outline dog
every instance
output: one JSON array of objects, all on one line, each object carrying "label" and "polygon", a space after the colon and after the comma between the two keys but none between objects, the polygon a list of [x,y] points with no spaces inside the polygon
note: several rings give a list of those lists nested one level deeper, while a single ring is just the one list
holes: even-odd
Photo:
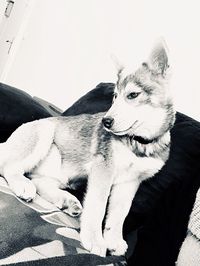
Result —
[{"label": "dog", "polygon": [[[4,177],[10,187],[15,194],[26,201],[31,201],[36,196],[36,192],[62,210],[72,216],[77,216],[81,214],[80,222],[80,236],[83,247],[95,254],[105,256],[107,250],[113,255],[124,255],[127,250],[127,244],[123,238],[122,231],[124,221],[131,207],[132,201],[139,186],[142,181],[155,175],[163,166],[168,159],[170,148],[170,132],[175,120],[175,114],[172,98],[169,91],[169,73],[168,52],[163,44],[159,43],[155,46],[146,62],[141,64],[135,72],[127,74],[124,67],[118,68],[118,78],[114,91],[112,107],[105,113],[89,114],[67,117],[54,117],[42,119],[26,123],[15,130],[5,143],[0,144],[0,175]],[[87,189],[82,207],[78,199],[67,190],[80,175],[88,180]],[[105,216],[105,228],[102,231],[102,223]]]}]

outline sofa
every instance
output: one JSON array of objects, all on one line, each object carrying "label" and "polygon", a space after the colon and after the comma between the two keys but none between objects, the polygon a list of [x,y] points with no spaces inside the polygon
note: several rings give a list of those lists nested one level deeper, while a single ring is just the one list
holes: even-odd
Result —
[{"label": "sofa", "polygon": [[[107,265],[162,266],[180,265],[187,266],[187,259],[185,249],[185,242],[193,236],[188,226],[190,215],[194,213],[196,196],[200,183],[200,123],[177,111],[175,124],[171,131],[171,149],[169,158],[165,166],[154,177],[143,182],[140,186],[133,201],[132,206],[124,224],[123,234],[129,248],[125,257],[108,256],[104,258],[91,254],[81,246],[79,235],[79,220],[68,216],[47,202],[38,195],[32,203],[26,203],[14,196],[4,179],[0,176],[0,265]],[[108,110],[111,105],[114,86],[114,83],[101,83],[82,97],[64,112],[47,102],[34,98],[22,91],[5,84],[0,84],[0,142],[4,142],[17,127],[26,122],[56,115],[73,116],[85,113],[91,114]],[[84,189],[76,192],[76,197],[83,198]],[[200,213],[194,215],[197,222]]]}]

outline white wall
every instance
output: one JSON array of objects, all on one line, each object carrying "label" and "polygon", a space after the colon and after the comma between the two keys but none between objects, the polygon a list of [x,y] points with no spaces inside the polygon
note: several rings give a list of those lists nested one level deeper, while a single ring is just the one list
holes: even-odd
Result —
[{"label": "white wall", "polygon": [[5,9],[7,4],[6,0],[0,0],[0,23],[2,19],[3,18]]},{"label": "white wall", "polygon": [[48,100],[64,109],[72,104],[76,99],[102,81],[115,81],[115,70],[109,54],[114,54],[123,62],[129,64],[141,61],[145,58],[154,41],[160,36],[164,37],[170,50],[172,66],[173,66],[172,87],[175,98],[177,109],[199,120],[200,116],[199,102],[200,98],[200,87],[199,83],[200,71],[200,30],[199,1],[157,0],[82,0],[35,0],[35,6],[29,21],[23,40],[18,49],[13,63],[6,78],[5,82],[23,89],[32,94]]}]

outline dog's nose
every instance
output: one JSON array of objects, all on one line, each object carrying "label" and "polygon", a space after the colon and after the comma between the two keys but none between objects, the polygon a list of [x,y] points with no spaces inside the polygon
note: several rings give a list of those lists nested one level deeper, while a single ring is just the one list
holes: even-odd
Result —
[{"label": "dog's nose", "polygon": [[102,122],[105,128],[110,129],[112,126],[114,122],[114,119],[111,117],[104,117],[102,120]]}]

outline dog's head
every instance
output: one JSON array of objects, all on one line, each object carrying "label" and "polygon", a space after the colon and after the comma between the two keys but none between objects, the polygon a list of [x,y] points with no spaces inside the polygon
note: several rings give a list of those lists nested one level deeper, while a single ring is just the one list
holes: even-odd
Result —
[{"label": "dog's head", "polygon": [[154,48],[148,60],[139,67],[134,73],[126,74],[126,68],[120,68],[118,75],[118,80],[116,84],[114,92],[113,103],[102,121],[105,129],[116,135],[121,135],[138,136],[149,140],[154,139],[162,135],[172,127],[175,119],[175,114],[172,99],[169,92],[169,65],[167,51],[163,43],[159,43]]}]

